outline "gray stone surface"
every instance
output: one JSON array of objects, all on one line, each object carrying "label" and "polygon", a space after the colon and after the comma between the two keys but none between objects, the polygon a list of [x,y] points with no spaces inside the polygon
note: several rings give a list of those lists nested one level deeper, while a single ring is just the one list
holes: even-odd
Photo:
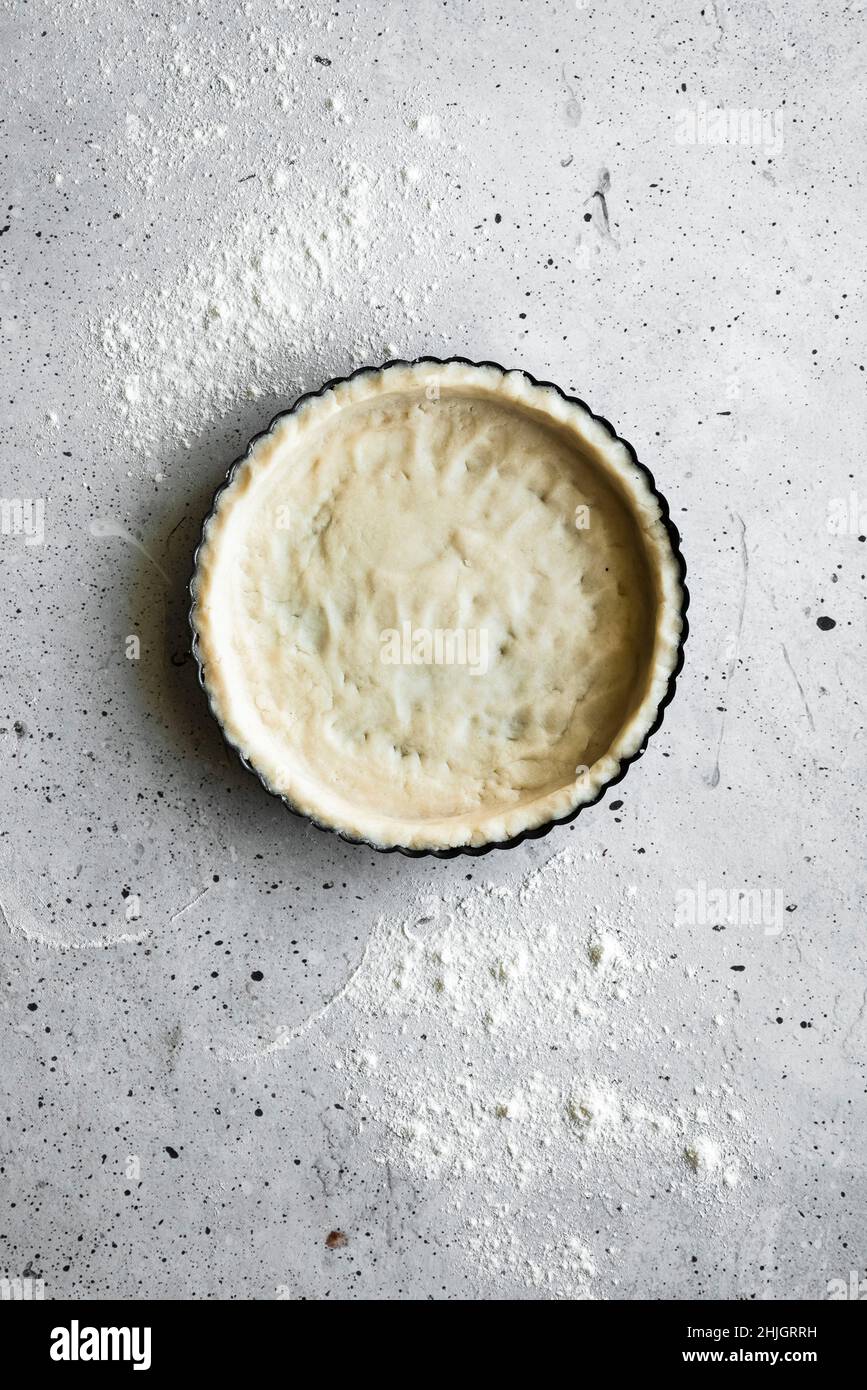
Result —
[{"label": "gray stone surface", "polygon": [[[334,5],[332,16],[297,5],[122,5],[3,5],[0,485],[4,499],[45,499],[45,541],[30,545],[11,520],[0,540],[5,661],[1,715],[2,1161],[0,1273],[44,1279],[46,1297],[429,1298],[539,1296],[515,1274],[487,1280],[467,1256],[447,1184],[380,1165],[375,1124],[359,1127],[315,1025],[263,1061],[237,1061],[316,1015],[353,972],[377,915],[399,911],[422,886],[445,896],[480,878],[507,885],[566,845],[598,852],[574,869],[575,919],[584,919],[612,874],[655,905],[641,924],[650,947],[669,952],[678,893],[695,885],[781,894],[782,929],[705,921],[676,927],[676,951],[697,985],[654,997],[682,1046],[686,1078],[735,1086],[760,1141],[733,1196],[704,1216],[663,1188],[636,1198],[618,1222],[616,1169],[606,1196],[566,1189],[553,1229],[580,1229],[597,1265],[594,1297],[818,1298],[865,1261],[863,736],[865,551],[863,247],[863,18],[853,6],[635,4]],[[440,185],[437,285],[413,323],[388,299],[371,309],[383,348],[495,359],[574,389],[634,443],[670,499],[690,567],[692,638],[678,696],[661,732],[612,798],[546,840],[480,861],[414,862],[347,846],[290,818],[225,753],[188,661],[183,590],[207,499],[241,443],[288,396],[359,364],[360,297],[298,351],[282,387],[236,403],[183,446],[161,437],[156,460],[137,457],[93,323],[132,282],[171,284],[194,232],[218,236],[238,210],[240,171],[267,169],[279,139],[304,145],[312,178],[330,179],[332,158],[348,146],[385,161],[416,110],[437,114],[448,134],[421,175]],[[135,176],[124,121],[160,111],[177,64],[212,65],[214,51],[236,84],[223,139],[158,156],[150,189]],[[701,106],[770,112],[755,144],[688,143]],[[263,77],[270,41],[285,40],[294,104],[281,109]],[[220,100],[214,68],[189,96],[206,126]],[[351,125],[324,119],[325,83],[340,85]],[[416,290],[430,275],[422,256],[401,282]],[[128,635],[141,637],[141,660],[126,659]],[[344,1248],[325,1248],[332,1228],[348,1233]],[[340,1044],[339,1003],[328,1024]]]}]

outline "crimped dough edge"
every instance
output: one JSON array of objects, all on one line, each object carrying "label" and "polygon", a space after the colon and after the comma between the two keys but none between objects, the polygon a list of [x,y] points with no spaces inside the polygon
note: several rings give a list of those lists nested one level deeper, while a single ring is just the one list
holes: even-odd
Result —
[{"label": "crimped dough edge", "polygon": [[[268,433],[258,438],[231,474],[205,524],[191,588],[194,648],[211,708],[229,742],[272,791],[318,825],[378,847],[430,851],[479,847],[505,842],[570,816],[581,806],[594,801],[627,762],[638,754],[656,721],[678,663],[683,623],[684,594],[680,581],[680,563],[674,551],[660,501],[627,446],[585,408],[550,385],[536,384],[520,371],[456,361],[441,363],[423,360],[413,364],[398,363],[356,374],[301,402],[292,412],[277,417]],[[641,533],[650,570],[657,587],[655,640],[644,697],[606,752],[580,780],[547,793],[529,803],[443,819],[406,821],[339,803],[327,786],[311,788],[283,765],[278,780],[275,768],[260,757],[236,711],[231,680],[227,682],[220,658],[220,614],[210,602],[223,535],[231,513],[259,475],[344,408],[387,395],[422,391],[435,385],[442,391],[467,391],[517,407],[524,406],[575,434],[576,443],[588,446],[618,484]]]}]

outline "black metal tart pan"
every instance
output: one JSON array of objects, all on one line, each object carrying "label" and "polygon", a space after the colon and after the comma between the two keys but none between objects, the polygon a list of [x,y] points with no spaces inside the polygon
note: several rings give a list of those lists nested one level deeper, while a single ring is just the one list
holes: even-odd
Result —
[{"label": "black metal tart pan", "polygon": [[[686,564],[682,553],[679,532],[671,518],[668,503],[658,488],[650,469],[639,460],[632,446],[618,435],[608,420],[592,411],[582,399],[567,393],[554,383],[538,379],[524,369],[507,369],[492,361],[475,362],[460,356],[442,359],[427,355],[412,360],[394,359],[376,366],[363,366],[347,376],[334,378],[324,383],[318,390],[303,394],[287,409],[277,413],[265,429],[250,440],[244,453],[234,461],[216,491],[203,522],[200,538],[193,556],[193,571],[187,588],[190,600],[189,621],[193,636],[192,652],[196,662],[199,682],[226,744],[271,795],[278,796],[291,814],[352,844],[362,845],[384,854],[400,854],[407,857],[451,859],[461,855],[480,856],[492,851],[515,848],[526,841],[542,838],[556,827],[570,823],[582,812],[599,802],[606,792],[621,781],[631,765],[644,754],[649,740],[662,724],[665,710],[672,700],[684,660],[684,646],[688,633],[687,613],[689,594],[686,584]],[[603,785],[593,800],[580,805],[567,815],[547,822],[509,839],[476,846],[464,846],[441,849],[417,849],[400,846],[382,846],[361,837],[354,837],[301,811],[285,796],[275,791],[228,736],[214,709],[198,644],[198,636],[193,619],[195,604],[194,584],[199,554],[209,522],[222,492],[232,484],[236,472],[258,442],[270,434],[281,420],[293,414],[306,402],[347,381],[396,366],[411,367],[427,363],[440,366],[456,363],[473,367],[492,367],[503,373],[517,370],[534,386],[554,390],[568,402],[578,405],[603,427],[613,439],[625,446],[632,461],[643,475],[651,492],[660,505],[661,515],[678,568],[678,577],[683,597],[680,614],[682,622],[676,662],[654,720],[638,751],[621,761],[618,773]]]}]

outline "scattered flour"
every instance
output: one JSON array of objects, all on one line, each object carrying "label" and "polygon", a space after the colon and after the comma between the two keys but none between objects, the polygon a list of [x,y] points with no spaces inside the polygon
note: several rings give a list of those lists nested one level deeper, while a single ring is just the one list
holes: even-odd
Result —
[{"label": "scattered flour", "polygon": [[719,1169],[721,1160],[721,1152],[718,1144],[706,1136],[701,1135],[685,1148],[685,1157],[688,1164],[694,1172],[713,1174]]},{"label": "scattered flour", "polygon": [[[439,231],[435,217],[419,194],[419,169],[372,169],[349,158],[338,163],[330,183],[316,181],[295,168],[278,169],[267,176],[265,210],[240,220],[230,230],[203,243],[175,279],[145,284],[132,275],[121,279],[119,305],[92,322],[92,329],[110,371],[104,387],[114,398],[132,454],[149,455],[173,440],[186,446],[213,422],[234,413],[241,402],[282,395],[287,405],[298,390],[310,356],[320,355],[341,319],[346,324],[344,345],[358,366],[387,356],[396,327],[416,322],[439,283],[434,272]],[[425,257],[432,275],[412,292],[399,277],[401,259]]]},{"label": "scattered flour", "polygon": [[[137,25],[90,0],[46,0],[57,21],[71,10],[69,68],[93,63],[96,38],[100,81],[112,91],[113,110],[98,139],[76,144],[73,167],[46,166],[45,177],[66,190],[86,185],[110,162],[114,181],[129,193],[112,216],[122,247],[110,293],[93,305],[84,345],[120,457],[150,472],[170,464],[175,450],[221,442],[220,426],[264,428],[273,410],[339,372],[404,354],[428,320],[445,272],[473,253],[455,234],[455,211],[466,165],[448,113],[407,107],[396,128],[390,118],[378,126],[369,97],[346,85],[347,62],[359,59],[357,21],[349,16],[338,40],[330,16],[286,0],[245,9],[226,35],[203,37],[198,23],[149,13]],[[400,58],[401,35],[387,32],[365,40],[381,74]],[[163,255],[149,272],[125,270],[127,249],[145,247],[156,224]],[[71,123],[80,104],[80,90],[70,81],[60,94]],[[425,338],[427,351],[454,350],[454,340]],[[376,88],[376,101],[388,103],[388,84]],[[122,67],[123,79],[114,98],[113,75]]]},{"label": "scattered flour", "polygon": [[594,1251],[589,1233],[561,1227],[560,1211],[575,1211],[575,1195],[604,1196],[614,1211],[623,1210],[626,1198],[660,1184],[697,1208],[724,1202],[751,1144],[742,1113],[732,1108],[732,1089],[723,1085],[703,1094],[701,1107],[679,1103],[661,1073],[668,1055],[677,1053],[651,999],[665,969],[641,944],[646,910],[629,889],[617,891],[582,920],[576,920],[574,886],[583,861],[563,850],[513,888],[482,884],[455,902],[423,896],[405,916],[378,921],[364,959],[343,1000],[333,1064],[346,1079],[344,1101],[382,1163],[435,1192],[455,1222],[470,1265],[494,1291],[520,1285],[552,1297],[592,1297],[594,1277],[606,1251]]}]

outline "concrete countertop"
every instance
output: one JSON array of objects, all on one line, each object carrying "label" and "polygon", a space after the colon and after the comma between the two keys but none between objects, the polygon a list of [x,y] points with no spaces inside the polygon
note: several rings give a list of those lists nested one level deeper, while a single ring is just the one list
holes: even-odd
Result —
[{"label": "concrete countertop", "polygon": [[[805,1298],[842,1297],[853,1270],[865,1277],[864,620],[865,544],[863,234],[863,16],[846,4],[814,5],[582,3],[203,4],[47,0],[0,10],[4,205],[0,217],[3,700],[0,721],[4,813],[0,849],[3,1098],[0,1274],[57,1298]],[[691,635],[677,697],[647,754],[603,801],[572,825],[511,852],[445,862],[377,856],[293,820],[225,753],[190,662],[184,588],[208,498],[247,438],[298,393],[364,363],[428,352],[517,365],[577,393],[633,443],[669,500],[689,565]],[[505,983],[498,1031],[476,1028],[471,1009],[493,975]],[[626,984],[591,978],[606,941],[635,965]],[[438,935],[429,948],[409,938],[427,912]],[[410,981],[397,1007],[387,994],[393,972]]]}]

